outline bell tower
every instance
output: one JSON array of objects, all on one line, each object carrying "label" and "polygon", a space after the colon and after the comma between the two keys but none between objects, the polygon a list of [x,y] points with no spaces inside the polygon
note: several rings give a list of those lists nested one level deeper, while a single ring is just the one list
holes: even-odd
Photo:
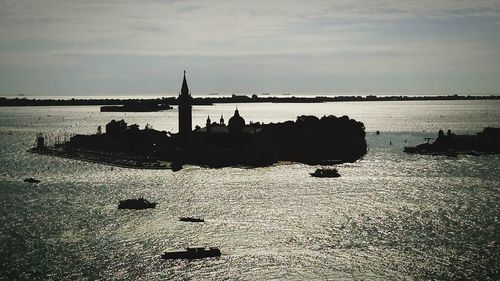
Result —
[{"label": "bell tower", "polygon": [[178,101],[179,107],[178,105],[179,130],[179,134],[186,136],[190,134],[192,130],[192,97],[189,91],[186,79],[186,71],[184,71],[184,75],[182,84],[181,91],[178,97]]}]

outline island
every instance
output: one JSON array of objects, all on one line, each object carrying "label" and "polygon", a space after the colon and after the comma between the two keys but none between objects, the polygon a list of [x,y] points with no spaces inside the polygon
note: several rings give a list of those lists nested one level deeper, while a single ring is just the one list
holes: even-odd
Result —
[{"label": "island", "polygon": [[438,136],[434,142],[429,142],[434,138],[426,138],[427,142],[418,145],[414,147],[405,147],[403,152],[410,153],[432,155],[444,155],[453,157],[459,154],[479,155],[488,154],[500,154],[500,128],[487,127],[481,132],[479,132],[474,135],[456,135],[449,129],[445,135],[444,130],[439,130]]},{"label": "island", "polygon": [[53,146],[45,146],[43,135],[38,135],[37,146],[29,150],[35,153],[83,160],[125,167],[157,169],[172,168],[172,162],[178,165],[190,164],[210,167],[241,166],[255,167],[271,165],[280,161],[297,162],[308,164],[320,164],[352,162],[362,157],[367,151],[363,124],[347,117],[324,116],[320,118],[313,116],[299,116],[296,121],[291,121],[267,124],[254,123],[242,126],[236,122],[237,118],[231,119],[228,125],[214,122],[202,128],[198,127],[188,135],[170,133],[149,128],[139,129],[138,125],[129,125],[123,120],[113,120],[106,125],[106,132],[89,135],[74,135],[68,142]]},{"label": "island", "polygon": [[[211,96],[207,97],[196,97],[192,99],[192,104],[197,106],[218,104],[235,103],[241,104],[246,103],[314,103],[337,102],[363,102],[367,101],[371,102],[384,101],[417,101],[458,100],[500,100],[500,94],[478,95],[455,95],[411,96],[401,95],[393,96],[385,95],[379,96],[375,95],[339,96],[325,96],[297,97],[292,95],[270,96],[267,92],[262,94],[240,95],[233,94],[227,97],[215,97]],[[17,106],[70,106],[97,105],[102,106],[109,105],[120,106],[134,104],[141,102],[157,104],[179,105],[177,97],[166,97],[150,99],[112,99],[108,98],[94,99],[28,99],[24,97],[18,97],[12,98],[0,97],[0,107]]]},{"label": "island", "polygon": [[113,120],[105,125],[105,133],[99,127],[96,134],[88,135],[75,135],[67,142],[51,146],[45,145],[45,140],[42,134],[37,135],[37,144],[30,152],[96,162],[125,167],[160,169],[170,168],[177,171],[185,164],[189,164],[210,167],[244,166],[251,167],[267,166],[280,162],[296,162],[308,164],[322,164],[354,162],[367,153],[364,124],[346,116],[338,117],[330,115],[321,117],[303,115],[292,121],[265,124],[257,122],[247,124],[237,108],[227,124],[222,116],[218,122],[214,122],[208,117],[204,127],[196,126],[193,131],[192,120],[192,98],[184,75],[181,92],[178,98],[179,133],[173,133],[155,130],[148,126],[141,130],[137,124],[128,125],[124,120]]},{"label": "island", "polygon": [[172,107],[165,103],[160,103],[152,101],[138,101],[134,103],[128,103],[123,105],[115,106],[111,105],[105,106],[101,106],[100,111],[103,112],[155,112],[159,111],[172,109]]}]

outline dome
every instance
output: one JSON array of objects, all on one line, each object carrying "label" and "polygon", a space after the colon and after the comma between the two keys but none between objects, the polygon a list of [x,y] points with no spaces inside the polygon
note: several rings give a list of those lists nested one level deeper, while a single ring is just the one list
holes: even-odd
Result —
[{"label": "dome", "polygon": [[229,131],[232,132],[239,132],[243,129],[245,125],[245,121],[239,114],[238,108],[237,110],[236,108],[235,113],[229,120],[228,123]]}]

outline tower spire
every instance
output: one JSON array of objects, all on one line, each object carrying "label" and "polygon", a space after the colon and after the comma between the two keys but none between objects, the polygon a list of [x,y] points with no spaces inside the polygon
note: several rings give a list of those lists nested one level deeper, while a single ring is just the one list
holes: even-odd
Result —
[{"label": "tower spire", "polygon": [[184,74],[181,90],[181,95],[189,95],[189,91],[186,78],[186,72],[184,69]]},{"label": "tower spire", "polygon": [[185,72],[184,70],[184,75],[182,84],[181,88],[181,92],[178,98],[178,102],[179,106],[178,105],[179,128],[179,133],[186,137],[191,133],[192,129],[192,98],[189,92]]}]

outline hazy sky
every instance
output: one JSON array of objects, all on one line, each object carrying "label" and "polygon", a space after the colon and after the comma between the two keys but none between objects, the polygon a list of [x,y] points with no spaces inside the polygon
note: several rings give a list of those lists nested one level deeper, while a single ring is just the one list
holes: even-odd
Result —
[{"label": "hazy sky", "polygon": [[500,93],[500,0],[379,0],[235,1],[97,0],[0,0],[0,95],[24,94],[29,95],[51,95],[144,94],[177,93],[180,89],[183,69],[187,70],[189,86],[194,95],[212,92],[248,94],[265,92],[324,93]]}]

